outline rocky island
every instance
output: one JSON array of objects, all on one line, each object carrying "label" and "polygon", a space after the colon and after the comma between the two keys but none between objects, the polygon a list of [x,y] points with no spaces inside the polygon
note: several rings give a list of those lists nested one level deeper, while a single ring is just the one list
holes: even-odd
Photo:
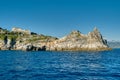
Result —
[{"label": "rocky island", "polygon": [[24,29],[14,27],[11,31],[1,28],[0,29],[0,50],[16,50],[33,51],[97,51],[110,50],[109,46],[107,44],[107,40],[104,40],[101,34],[96,27],[92,32],[90,32],[86,35],[83,34],[79,31],[73,31],[69,34],[66,36],[62,38],[58,38],[50,36],[42,35],[44,34],[39,34],[32,32],[29,31],[31,30],[22,30]]}]

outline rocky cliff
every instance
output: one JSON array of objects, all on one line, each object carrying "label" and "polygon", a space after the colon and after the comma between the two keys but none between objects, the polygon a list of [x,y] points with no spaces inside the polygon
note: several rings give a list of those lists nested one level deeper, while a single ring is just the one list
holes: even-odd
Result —
[{"label": "rocky cliff", "polygon": [[24,32],[20,32],[25,30],[19,29],[22,30],[17,32],[14,28],[14,32],[12,28],[12,31],[9,31],[5,29],[0,28],[0,49],[3,50],[17,50],[34,51],[44,50],[61,51],[95,51],[108,50],[110,49],[107,44],[107,41],[103,39],[102,35],[101,34],[96,27],[92,32],[90,32],[86,35],[85,35],[78,31],[73,31],[68,35],[64,37],[59,39],[55,37],[47,36],[40,34],[42,35],[36,34],[28,34]]},{"label": "rocky cliff", "polygon": [[65,51],[95,51],[108,50],[110,49],[107,44],[107,41],[103,39],[102,35],[101,34],[96,27],[92,32],[90,32],[86,35],[83,34],[78,31],[74,31],[72,32],[68,35],[62,38],[50,43],[48,45],[47,44],[48,50],[53,50],[62,51],[60,50]]},{"label": "rocky cliff", "polygon": [[48,36],[40,34],[37,34],[32,32],[29,34],[27,33],[28,29],[25,33],[25,30],[23,30],[20,28],[13,28],[12,31],[9,31],[5,29],[0,28],[0,49],[3,50],[17,50],[32,51],[37,51],[46,50],[46,45],[45,47],[46,42],[50,42],[55,40],[57,39],[56,37]]}]

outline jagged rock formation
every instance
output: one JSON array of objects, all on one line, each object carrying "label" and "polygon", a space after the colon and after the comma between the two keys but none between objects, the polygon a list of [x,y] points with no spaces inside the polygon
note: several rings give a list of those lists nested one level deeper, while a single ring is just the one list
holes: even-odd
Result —
[{"label": "jagged rock formation", "polygon": [[24,30],[17,28],[13,28],[12,31],[9,31],[5,29],[0,28],[0,49],[3,50],[18,50],[31,51],[48,50],[52,51],[50,50],[57,51],[95,51],[108,50],[110,49],[107,44],[107,41],[103,39],[101,34],[100,33],[96,27],[92,32],[90,32],[86,35],[83,34],[78,31],[74,31],[72,32],[68,35],[64,37],[59,39],[55,37],[47,36],[40,34],[42,35],[35,34],[37,33],[27,34],[29,33],[29,29],[27,33],[25,30]]},{"label": "jagged rock formation", "polygon": [[53,42],[49,43],[47,47],[48,47],[48,50],[55,50],[62,51],[60,50],[67,51],[65,50],[74,51],[97,51],[106,50],[110,49],[107,44],[107,41],[103,39],[101,34],[100,33],[96,27],[93,31],[94,32],[90,32],[86,35],[82,34],[78,31],[74,31],[72,32],[68,35],[60,39]]}]

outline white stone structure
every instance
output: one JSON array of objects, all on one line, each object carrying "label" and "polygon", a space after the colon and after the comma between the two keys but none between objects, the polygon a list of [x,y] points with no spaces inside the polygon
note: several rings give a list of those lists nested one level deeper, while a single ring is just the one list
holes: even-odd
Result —
[{"label": "white stone structure", "polygon": [[24,29],[14,27],[13,29],[12,27],[12,32],[17,32],[27,34],[31,34],[30,30],[22,30]]}]

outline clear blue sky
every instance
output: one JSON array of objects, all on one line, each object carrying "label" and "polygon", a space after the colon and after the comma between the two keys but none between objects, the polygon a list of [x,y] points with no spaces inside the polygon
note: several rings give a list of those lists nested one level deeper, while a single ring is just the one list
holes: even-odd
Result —
[{"label": "clear blue sky", "polygon": [[100,30],[104,37],[108,39],[109,40],[120,40],[120,35],[119,37],[120,31],[120,0],[0,0],[0,27],[5,28],[9,30],[13,27],[20,27],[24,29],[29,29],[34,32],[52,36],[61,37],[69,33],[70,31],[75,30],[79,30],[83,33],[85,34],[89,32],[90,30],[91,32],[96,25],[99,30]]}]

